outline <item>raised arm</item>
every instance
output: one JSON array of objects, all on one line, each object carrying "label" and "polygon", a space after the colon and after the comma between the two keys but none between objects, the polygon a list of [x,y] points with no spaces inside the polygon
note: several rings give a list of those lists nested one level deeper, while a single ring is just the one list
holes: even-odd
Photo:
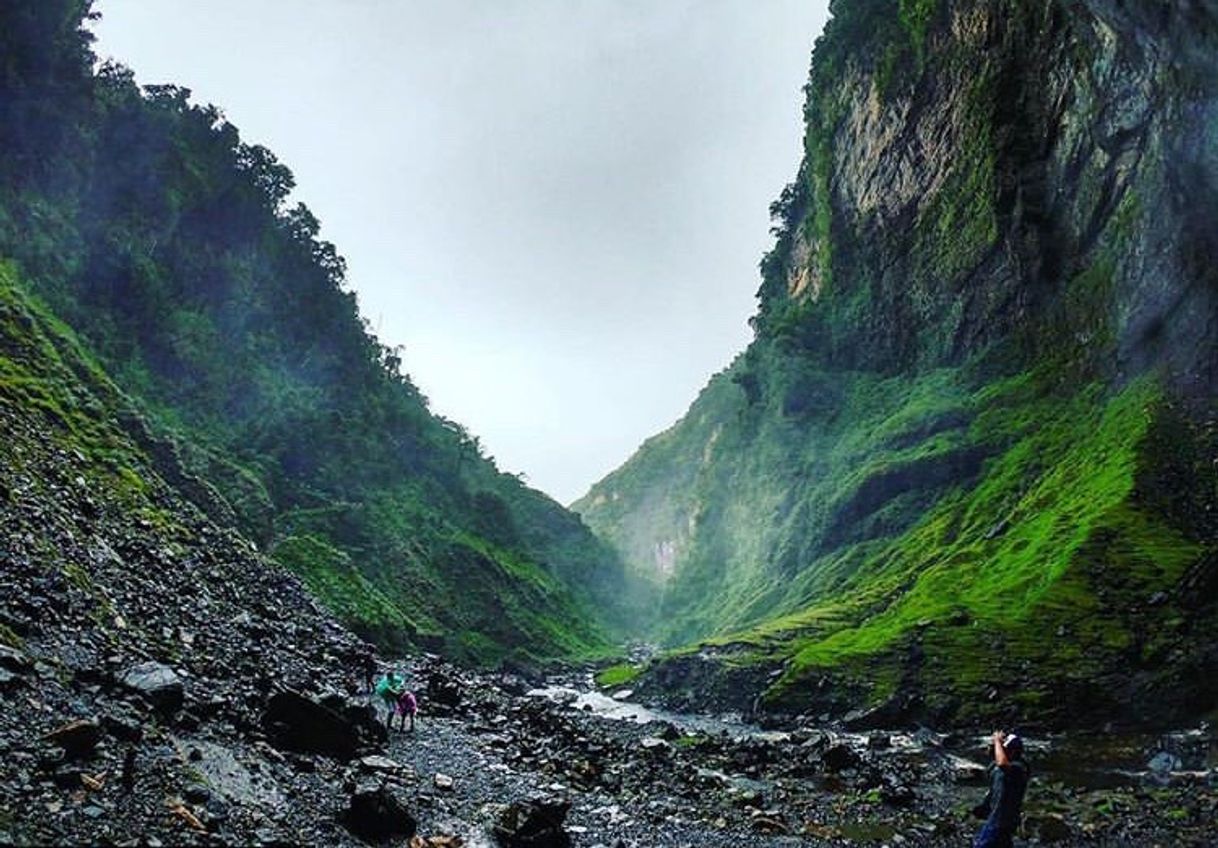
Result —
[{"label": "raised arm", "polygon": [[1000,730],[993,733],[993,741],[994,757],[996,765],[1000,768],[1005,769],[1010,765],[1010,760],[1003,745],[1004,733]]}]

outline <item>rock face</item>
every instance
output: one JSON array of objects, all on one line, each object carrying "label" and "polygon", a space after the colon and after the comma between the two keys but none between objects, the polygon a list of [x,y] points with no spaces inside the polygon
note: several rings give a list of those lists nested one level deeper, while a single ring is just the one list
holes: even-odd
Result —
[{"label": "rock face", "polygon": [[1197,686],[1218,664],[1218,606],[1195,588],[1214,585],[1218,305],[1218,237],[1208,223],[1218,209],[1217,5],[1211,0],[1160,8],[1138,3],[863,0],[840,4],[815,52],[806,106],[805,156],[794,181],[774,205],[777,243],[763,261],[754,343],[704,390],[681,422],[651,440],[574,507],[638,569],[654,569],[662,550],[664,638],[675,644],[713,634],[727,674],[746,668],[780,672],[754,691],[765,708],[840,713],[890,703],[902,722],[1029,718],[1086,724],[1118,717],[1152,724],[1213,709],[1215,691]]},{"label": "rock face", "polygon": [[[109,410],[170,486],[223,527],[236,528],[296,575],[349,626],[386,648],[433,647],[490,665],[512,655],[524,663],[586,653],[637,620],[634,582],[610,549],[562,505],[499,469],[461,426],[433,414],[394,353],[371,334],[345,281],[345,264],[334,245],[320,238],[316,216],[286,196],[295,180],[269,150],[247,143],[215,107],[193,103],[187,90],[171,85],[146,90],[92,53],[87,7],[71,0],[49,0],[29,6],[0,5],[5,70],[0,77],[0,260],[23,269],[23,284],[78,334],[93,371],[103,367],[139,408]],[[300,524],[296,510],[330,504]],[[39,399],[14,391],[9,401],[36,404]]]}]

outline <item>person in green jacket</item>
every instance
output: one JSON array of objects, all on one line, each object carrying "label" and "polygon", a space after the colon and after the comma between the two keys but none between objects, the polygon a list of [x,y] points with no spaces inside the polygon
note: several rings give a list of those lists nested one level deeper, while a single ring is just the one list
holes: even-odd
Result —
[{"label": "person in green jacket", "polygon": [[375,694],[379,697],[386,709],[386,722],[389,727],[399,700],[405,690],[405,677],[395,671],[391,670],[377,681],[375,688]]}]

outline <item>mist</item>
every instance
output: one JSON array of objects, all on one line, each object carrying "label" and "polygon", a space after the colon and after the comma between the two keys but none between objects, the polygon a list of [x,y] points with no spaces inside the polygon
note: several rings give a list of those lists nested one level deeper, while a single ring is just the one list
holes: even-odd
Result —
[{"label": "mist", "polygon": [[127,0],[101,3],[97,52],[131,66],[141,84],[172,82],[191,88],[197,102],[215,102],[249,142],[267,145],[295,172],[295,199],[307,202],[345,258],[365,316],[384,343],[403,346],[405,367],[438,412],[467,426],[499,465],[566,503],[627,458],[639,442],[677,420],[709,377],[749,342],[758,260],[770,244],[768,204],[794,175],[800,156],[802,91],[812,42],[823,25],[827,4],[774,0],[766,2],[355,2],[324,4]]}]

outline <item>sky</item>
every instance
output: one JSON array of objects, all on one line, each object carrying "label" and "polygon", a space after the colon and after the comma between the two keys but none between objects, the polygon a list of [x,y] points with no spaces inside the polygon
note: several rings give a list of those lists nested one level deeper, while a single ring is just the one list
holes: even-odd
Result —
[{"label": "sky", "polygon": [[249,143],[265,144],[296,174],[295,200],[307,203],[348,263],[348,279],[372,328],[385,344],[402,346],[405,368],[439,414],[464,424],[501,467],[567,504],[627,459],[643,440],[676,422],[711,376],[748,344],[760,258],[770,245],[768,206],[795,174],[800,155],[802,94],[813,41],[825,24],[826,0],[100,0],[96,52],[131,67],[142,84],[171,82],[192,89],[196,103],[215,103]]}]

